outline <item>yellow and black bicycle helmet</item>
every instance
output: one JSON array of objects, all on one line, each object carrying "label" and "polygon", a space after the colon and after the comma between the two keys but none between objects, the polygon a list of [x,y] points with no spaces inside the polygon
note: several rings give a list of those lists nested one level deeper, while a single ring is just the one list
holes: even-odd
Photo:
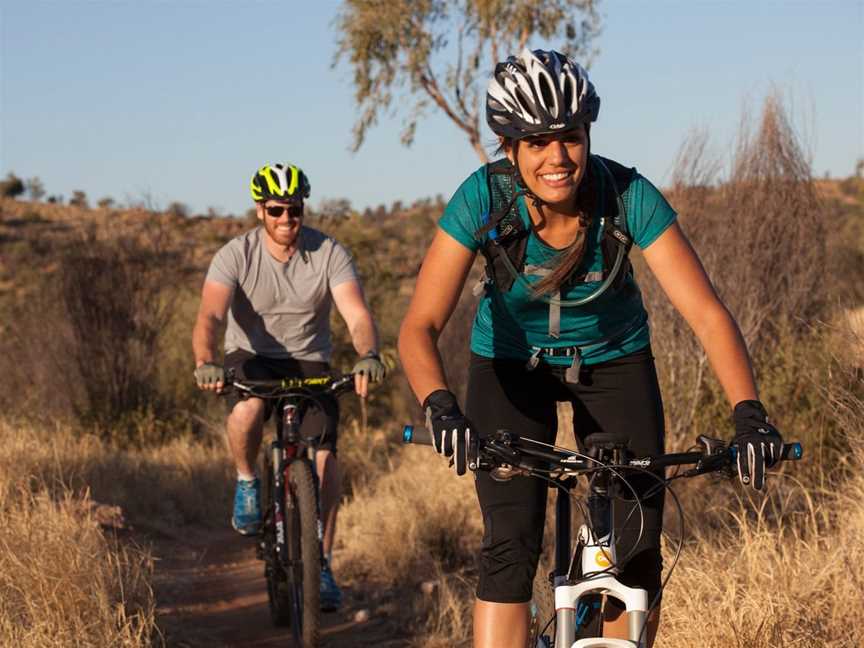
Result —
[{"label": "yellow and black bicycle helmet", "polygon": [[250,183],[250,189],[253,200],[260,202],[271,200],[289,201],[302,200],[309,197],[311,188],[308,178],[300,168],[294,165],[277,163],[263,166],[254,175]]}]

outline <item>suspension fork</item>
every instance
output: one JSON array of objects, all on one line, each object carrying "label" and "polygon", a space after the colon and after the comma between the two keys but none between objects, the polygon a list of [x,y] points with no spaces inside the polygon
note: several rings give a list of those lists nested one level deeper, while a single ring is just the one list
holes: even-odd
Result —
[{"label": "suspension fork", "polygon": [[[583,525],[578,538],[578,557],[573,555],[571,527],[572,507],[569,490],[557,489],[555,509],[555,569],[553,579],[553,587],[571,585],[571,562],[574,569],[578,569],[580,577],[586,570],[584,551],[588,545],[592,545],[591,554],[598,564],[591,566],[590,571],[595,571],[602,564],[603,558],[607,558],[609,567],[614,565],[613,528],[613,515],[609,489],[611,483],[610,474],[602,470],[591,477],[588,504],[591,525],[590,530]],[[569,647],[576,641],[577,608],[578,598],[574,603],[558,607],[556,598],[556,619],[555,646]],[[604,462],[610,459],[609,448],[596,451],[595,457]],[[620,450],[616,448],[611,453],[612,463],[621,463]]]},{"label": "suspension fork", "polygon": [[[571,556],[571,520],[572,506],[568,490],[556,489],[555,516],[555,537],[554,568],[552,581],[553,589],[567,584],[569,579],[569,568]],[[575,632],[576,610],[571,607],[560,608],[556,607],[556,617],[555,646],[564,646],[569,648],[575,642]]]}]

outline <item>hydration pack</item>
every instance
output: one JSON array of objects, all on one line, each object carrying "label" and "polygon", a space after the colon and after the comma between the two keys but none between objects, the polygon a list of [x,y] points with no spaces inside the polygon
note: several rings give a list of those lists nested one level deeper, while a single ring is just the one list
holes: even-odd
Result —
[{"label": "hydration pack", "polygon": [[[518,210],[517,197],[527,194],[519,184],[518,173],[515,166],[506,158],[487,164],[488,187],[490,198],[490,212],[482,231],[487,232],[480,249],[486,261],[486,274],[485,285],[493,287],[502,293],[509,291],[525,269],[526,249],[530,228],[525,226]],[[603,193],[604,203],[601,207],[601,215],[603,268],[601,272],[574,273],[563,284],[568,285],[583,282],[602,282],[598,289],[586,297],[577,301],[558,300],[558,306],[580,306],[595,300],[608,289],[618,290],[628,274],[633,274],[628,256],[632,243],[627,224],[627,211],[632,208],[630,187],[636,176],[636,170],[599,156],[590,155],[589,160],[592,172],[604,178],[607,188]]]}]

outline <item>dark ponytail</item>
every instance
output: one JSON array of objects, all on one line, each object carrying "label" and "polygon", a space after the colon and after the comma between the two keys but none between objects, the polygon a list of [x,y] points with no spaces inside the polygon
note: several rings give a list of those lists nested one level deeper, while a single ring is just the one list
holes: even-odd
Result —
[{"label": "dark ponytail", "polygon": [[579,228],[573,240],[569,246],[558,253],[552,271],[532,286],[534,295],[539,296],[551,294],[559,291],[583,260],[587,246],[588,233],[591,227],[597,194],[595,176],[590,159],[589,152],[587,168],[577,191],[576,204],[578,211]]}]

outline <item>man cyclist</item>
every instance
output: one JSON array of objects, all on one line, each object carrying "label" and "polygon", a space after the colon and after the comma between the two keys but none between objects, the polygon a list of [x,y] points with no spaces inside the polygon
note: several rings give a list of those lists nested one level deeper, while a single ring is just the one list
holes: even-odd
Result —
[{"label": "man cyclist", "polygon": [[[200,306],[192,336],[196,383],[203,390],[221,391],[228,368],[239,378],[257,379],[321,375],[327,373],[332,350],[329,317],[333,303],[346,324],[359,357],[354,366],[356,394],[366,398],[369,381],[378,382],[384,378],[385,368],[378,355],[378,336],[351,257],[339,243],[319,231],[303,225],[304,202],[310,193],[310,184],[302,169],[288,163],[263,166],[253,175],[250,186],[259,226],[229,241],[214,256],[204,282]],[[260,398],[241,398],[233,393],[228,399],[227,433],[229,449],[238,473],[231,526],[242,535],[257,535],[261,525],[260,484],[255,468],[264,422],[270,417],[270,407]],[[326,610],[338,609],[342,595],[333,578],[330,565],[341,482],[336,453],[339,408],[334,397],[321,407],[311,407],[304,416],[301,433],[322,436],[315,462],[319,480],[324,555],[321,583],[321,607]],[[219,364],[218,336],[221,325],[226,324],[224,363]]]}]

